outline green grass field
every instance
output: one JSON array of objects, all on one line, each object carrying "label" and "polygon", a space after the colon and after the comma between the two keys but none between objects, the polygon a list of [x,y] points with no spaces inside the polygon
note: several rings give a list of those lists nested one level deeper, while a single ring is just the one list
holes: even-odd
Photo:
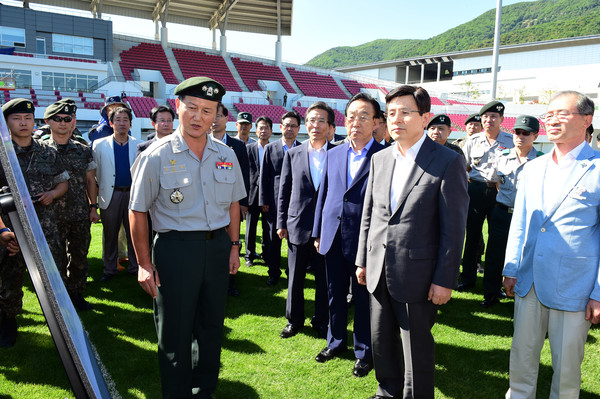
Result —
[{"label": "green grass field", "polygon": [[[273,288],[266,286],[267,268],[259,263],[253,268],[242,267],[236,278],[241,297],[228,299],[220,382],[214,398],[312,399],[317,398],[367,398],[374,394],[377,386],[374,373],[361,379],[352,376],[353,357],[349,351],[345,357],[322,364],[315,362],[314,357],[325,345],[325,341],[317,338],[309,323],[314,304],[314,276],[309,275],[305,293],[307,300],[307,326],[295,337],[285,340],[278,338],[285,323],[286,278]],[[161,398],[151,298],[141,290],[135,278],[123,272],[104,285],[98,281],[102,273],[100,225],[94,225],[90,255],[90,270],[86,296],[95,307],[94,311],[81,313],[80,317],[120,395],[125,398]],[[436,340],[436,397],[467,399],[503,398],[508,385],[508,362],[512,331],[512,301],[508,300],[485,311],[478,306],[483,297],[480,276],[476,293],[454,293],[452,301],[441,307],[434,332]],[[73,394],[30,283],[25,286],[24,311],[19,317],[19,335],[16,347],[0,350],[0,398],[72,398]],[[581,399],[600,398],[600,329],[593,327],[588,338],[583,369]],[[548,344],[543,349],[538,388],[538,398],[548,397],[552,371]]]}]

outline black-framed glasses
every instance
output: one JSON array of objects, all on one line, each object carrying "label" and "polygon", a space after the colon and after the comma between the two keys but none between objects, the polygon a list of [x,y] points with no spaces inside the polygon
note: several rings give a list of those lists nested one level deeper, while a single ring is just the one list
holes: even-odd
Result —
[{"label": "black-framed glasses", "polygon": [[523,130],[519,130],[521,129],[513,131],[515,132],[513,133],[518,136],[523,135],[521,136],[527,137],[535,133],[527,131]]},{"label": "black-framed glasses", "polygon": [[49,118],[58,123],[63,122],[63,121],[68,123],[72,121],[74,119],[70,116],[61,117],[56,115]]}]

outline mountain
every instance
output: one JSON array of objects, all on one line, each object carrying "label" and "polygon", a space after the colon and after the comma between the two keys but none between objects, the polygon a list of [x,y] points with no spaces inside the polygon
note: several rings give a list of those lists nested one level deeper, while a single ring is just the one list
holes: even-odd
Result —
[{"label": "mountain", "polygon": [[[472,20],[426,40],[402,39],[404,40],[380,39],[353,47],[348,46],[332,48],[315,57],[305,64],[309,66],[331,69],[344,66],[355,65],[416,56],[421,56],[492,47],[494,38],[495,18],[495,8]],[[503,7],[500,45],[517,44],[563,38],[600,34],[600,0],[539,0],[534,2],[522,2]]]}]

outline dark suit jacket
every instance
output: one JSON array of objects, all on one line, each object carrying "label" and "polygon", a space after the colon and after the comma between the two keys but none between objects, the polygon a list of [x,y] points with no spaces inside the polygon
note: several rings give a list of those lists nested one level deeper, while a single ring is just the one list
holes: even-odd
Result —
[{"label": "dark suit jacket", "polygon": [[[248,156],[245,143],[243,141],[230,137],[232,136],[227,135],[226,144],[228,146],[234,151],[239,162],[243,177],[246,193],[249,189],[249,165]],[[246,197],[239,201],[241,206],[248,206],[248,198]]]},{"label": "dark suit jacket", "polygon": [[253,143],[248,143],[246,147],[249,164],[249,176],[248,199],[248,205],[251,206],[258,205],[259,184],[260,170],[260,161],[258,147],[258,141]]},{"label": "dark suit jacket", "polygon": [[366,267],[368,291],[374,293],[385,267],[385,281],[390,294],[396,301],[409,303],[426,301],[431,283],[452,289],[456,285],[461,257],[469,199],[464,172],[464,160],[456,153],[426,137],[410,171],[404,188],[400,195],[397,209],[390,209],[390,191],[395,162],[392,146],[374,155],[371,160],[371,170],[367,186],[357,254],[357,266]]},{"label": "dark suit jacket", "polygon": [[153,143],[158,140],[154,136],[153,138],[148,140],[144,142],[140,142],[137,146],[136,151],[136,158],[144,151]]},{"label": "dark suit jacket", "polygon": [[316,207],[313,232],[313,236],[320,238],[319,254],[325,255],[329,251],[339,228],[341,235],[343,255],[350,262],[355,263],[364,199],[369,173],[371,156],[385,147],[374,141],[367,153],[363,164],[353,180],[351,186],[347,187],[348,152],[351,142],[347,142],[328,151],[326,170]]},{"label": "dark suit jacket", "polygon": [[[301,245],[307,243],[312,235],[317,193],[311,177],[309,154],[309,143],[305,141],[302,145],[292,148],[285,154],[282,166],[278,204],[277,223],[277,229],[286,228],[288,232],[288,241],[294,244]],[[326,150],[333,148],[332,144],[326,143]]]},{"label": "dark suit jacket", "polygon": [[[281,170],[284,156],[283,143],[281,139],[268,144],[265,148],[263,156],[263,164],[260,172],[259,183],[259,206],[269,205],[269,213],[275,212],[277,207],[279,191]],[[296,140],[294,145],[298,147],[301,143]]]}]

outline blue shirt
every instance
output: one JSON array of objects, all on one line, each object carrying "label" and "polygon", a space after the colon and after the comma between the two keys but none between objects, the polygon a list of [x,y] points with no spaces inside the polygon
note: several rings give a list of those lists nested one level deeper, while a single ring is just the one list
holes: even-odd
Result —
[{"label": "blue shirt", "polygon": [[124,145],[119,145],[115,140],[113,147],[114,147],[115,169],[115,187],[130,187],[132,182],[130,170],[129,157],[129,141]]}]

